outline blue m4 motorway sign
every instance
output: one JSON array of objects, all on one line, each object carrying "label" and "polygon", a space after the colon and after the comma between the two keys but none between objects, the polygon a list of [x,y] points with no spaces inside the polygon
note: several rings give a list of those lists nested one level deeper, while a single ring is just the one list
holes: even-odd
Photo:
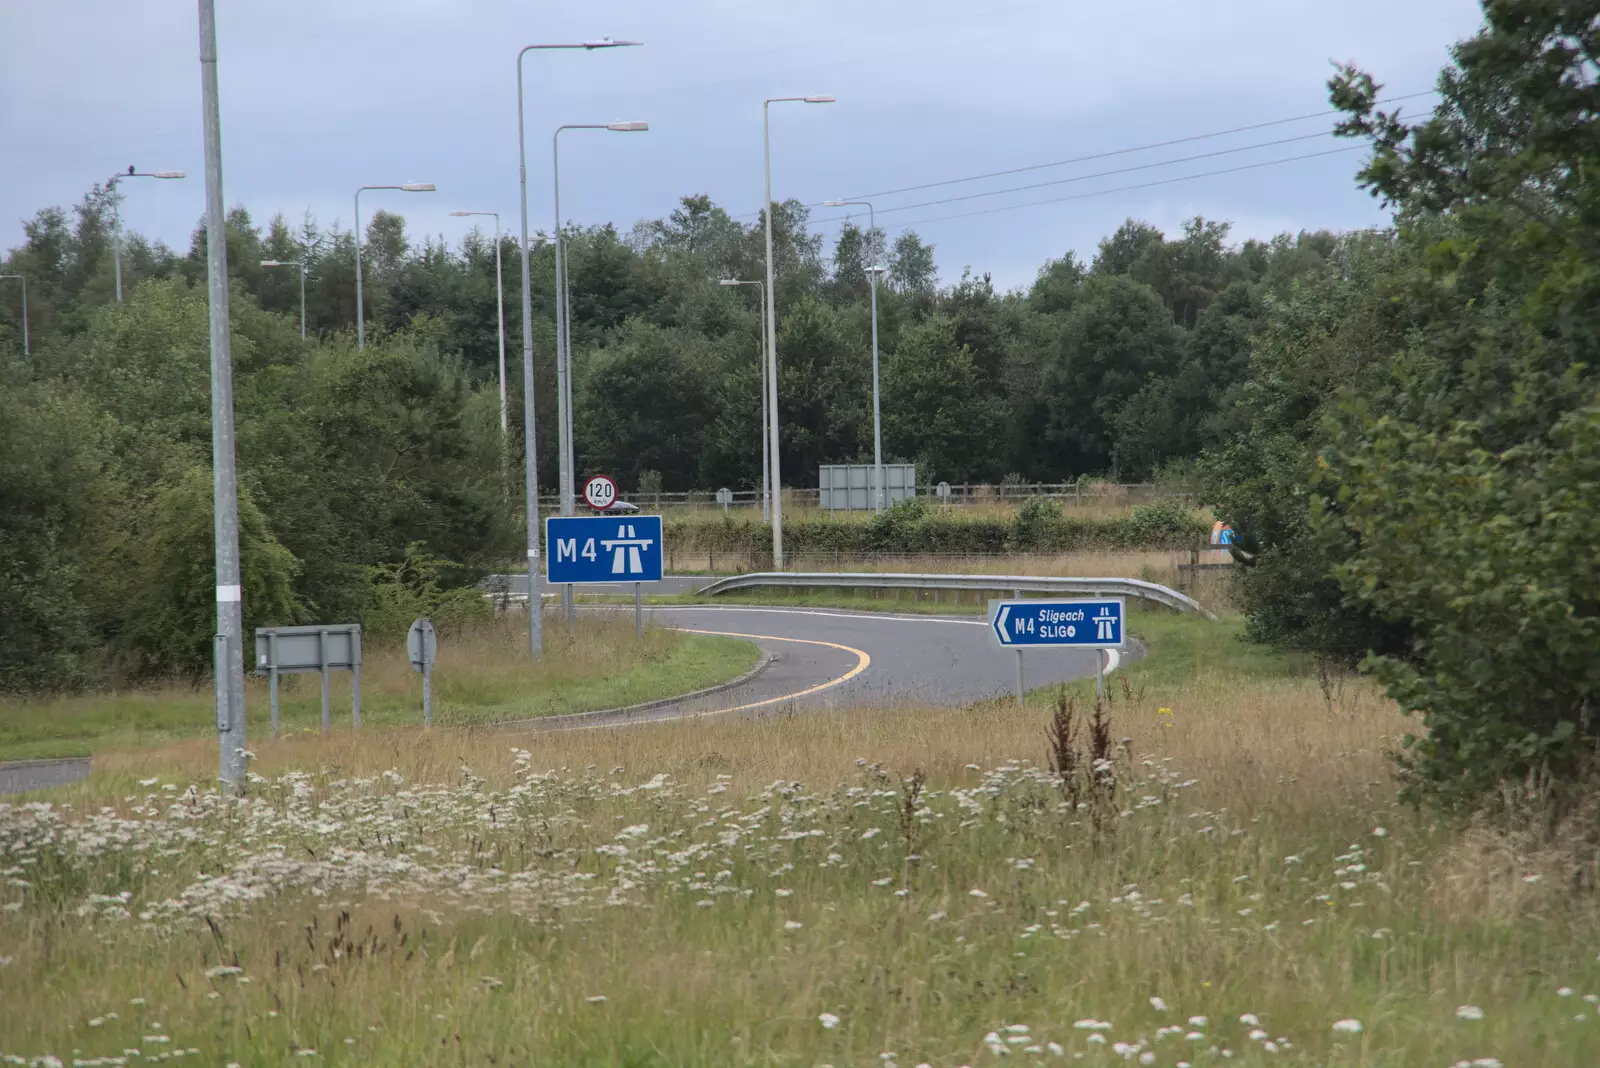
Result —
[{"label": "blue m4 motorway sign", "polygon": [[1124,645],[1124,602],[1120,599],[1058,601],[1030,600],[990,601],[990,624],[1001,646],[1011,648],[1034,647],[1118,648]]},{"label": "blue m4 motorway sign", "polygon": [[546,520],[547,580],[553,584],[653,582],[662,579],[664,561],[662,519],[658,516],[625,515],[607,516],[592,517],[551,517]]}]

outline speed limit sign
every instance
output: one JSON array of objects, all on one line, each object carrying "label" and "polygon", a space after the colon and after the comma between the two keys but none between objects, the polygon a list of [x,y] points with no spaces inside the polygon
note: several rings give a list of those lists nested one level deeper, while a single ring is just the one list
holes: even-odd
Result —
[{"label": "speed limit sign", "polygon": [[609,509],[617,500],[617,489],[613,479],[604,475],[597,475],[587,479],[582,493],[586,502],[591,508],[602,511]]}]

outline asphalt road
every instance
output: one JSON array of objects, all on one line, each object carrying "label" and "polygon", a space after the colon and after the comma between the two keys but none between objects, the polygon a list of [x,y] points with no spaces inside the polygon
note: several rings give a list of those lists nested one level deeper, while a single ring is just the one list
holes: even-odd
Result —
[{"label": "asphalt road", "polygon": [[[661,581],[642,583],[644,597],[674,595],[688,591],[697,590],[715,580],[716,576],[680,575],[666,575]],[[525,597],[528,590],[527,574],[494,575],[490,577],[491,588],[498,589],[501,582],[509,593]],[[598,583],[577,587],[580,594],[612,596],[632,594],[634,583],[602,584]],[[546,597],[556,596],[562,587],[545,584],[541,588]]]},{"label": "asphalt road", "polygon": [[[681,718],[732,715],[757,716],[779,712],[915,703],[957,705],[1015,693],[1016,651],[999,649],[985,620],[970,617],[900,616],[886,613],[753,606],[647,607],[652,622],[698,633],[730,635],[751,639],[767,656],[767,664],[751,678],[718,692],[629,712],[602,712],[524,721],[507,728],[546,730],[601,729]],[[1024,683],[1029,689],[1093,675],[1096,653],[1088,651],[1024,650]],[[0,766],[0,795],[78,781],[88,774],[88,761],[44,761]],[[631,608],[592,606],[583,610],[631,612]],[[1118,656],[1140,655],[1137,647]]]}]

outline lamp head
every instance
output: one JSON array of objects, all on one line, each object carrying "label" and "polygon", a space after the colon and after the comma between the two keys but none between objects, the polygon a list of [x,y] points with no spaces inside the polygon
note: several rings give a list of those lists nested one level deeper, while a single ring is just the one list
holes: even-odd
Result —
[{"label": "lamp head", "polygon": [[161,179],[181,179],[187,176],[184,171],[167,171],[153,172],[152,176]]},{"label": "lamp head", "polygon": [[605,127],[608,131],[619,132],[639,132],[648,131],[649,127],[648,123],[644,121],[624,121],[607,123]]},{"label": "lamp head", "polygon": [[429,192],[436,191],[436,187],[434,183],[406,183],[399,187],[402,191],[413,192]]},{"label": "lamp head", "polygon": [[808,95],[803,98],[804,102],[810,104],[824,104],[836,102],[836,98],[832,95],[820,94],[818,95]]}]

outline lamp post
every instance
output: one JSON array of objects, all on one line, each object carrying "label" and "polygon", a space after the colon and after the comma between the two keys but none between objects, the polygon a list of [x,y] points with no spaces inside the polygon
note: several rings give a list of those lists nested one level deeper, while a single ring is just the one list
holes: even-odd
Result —
[{"label": "lamp post", "polygon": [[496,230],[496,280],[498,339],[498,367],[500,423],[503,438],[508,431],[508,420],[506,378],[505,328],[504,319],[501,247],[502,237],[499,214],[494,212],[457,210],[448,213],[455,217],[489,216],[494,218]]},{"label": "lamp post", "polygon": [[[564,254],[559,178],[559,135],[566,130],[602,130],[614,132],[648,132],[648,123],[642,120],[594,124],[564,124],[557,127],[552,138],[552,153],[555,230],[556,323],[558,410],[558,460],[560,508],[563,516],[573,515],[575,508],[575,468],[571,350],[570,298]],[[571,597],[570,587],[565,596]]]},{"label": "lamp post", "polygon": [[115,284],[116,301],[122,303],[121,240],[120,217],[117,198],[114,194],[117,183],[125,178],[142,177],[161,179],[181,179],[186,176],[184,171],[138,172],[131,164],[125,172],[120,172],[110,177],[106,186],[113,212],[113,233]]},{"label": "lamp post", "polygon": [[29,333],[26,278],[23,274],[0,274],[0,280],[15,279],[21,283],[22,289],[22,301],[21,305],[22,317],[24,352],[25,357],[31,356]]},{"label": "lamp post", "polygon": [[766,307],[764,297],[764,282],[757,280],[721,279],[718,284],[726,287],[752,285],[758,287],[758,302],[760,310],[760,335],[758,349],[758,361],[760,365],[762,466],[761,484],[763,521],[770,521],[769,445],[768,430],[766,338]]},{"label": "lamp post", "polygon": [[356,295],[356,315],[358,330],[358,349],[364,350],[365,342],[362,264],[361,259],[362,236],[359,204],[362,192],[372,190],[396,190],[408,192],[431,192],[436,190],[434,183],[406,183],[398,185],[369,185],[360,187],[355,194],[355,233]]},{"label": "lamp post", "polygon": [[299,269],[300,289],[300,333],[303,341],[306,337],[306,311],[305,282],[306,272],[304,262],[298,261],[262,260],[259,265],[264,268],[295,267]]},{"label": "lamp post", "polygon": [[830,95],[811,95],[795,97],[766,98],[763,103],[764,197],[766,271],[765,289],[768,375],[768,401],[772,508],[771,512],[774,566],[781,571],[784,561],[782,541],[781,506],[781,482],[778,427],[774,268],[773,256],[770,145],[770,104],[774,102],[801,102],[809,104],[833,103],[836,99]]},{"label": "lamp post", "polygon": [[[885,268],[876,265],[865,268],[869,278],[871,297],[872,337],[872,368],[875,490],[874,507],[877,512],[882,512],[886,506],[885,495],[886,490],[882,457],[879,387],[878,317],[876,295],[876,285],[878,276],[885,272]],[[876,233],[875,213],[870,202],[863,200],[831,200],[824,202],[824,206],[837,207],[852,205],[867,206],[869,211],[869,232]]]},{"label": "lamp post", "polygon": [[239,539],[225,207],[223,184],[214,0],[198,0],[198,37],[202,84],[210,354],[216,626],[214,641],[215,724],[219,734],[219,777],[232,791],[243,791],[246,779],[246,730],[244,694],[242,585]]},{"label": "lamp post", "polygon": [[636,46],[641,42],[602,40],[571,44],[540,44],[525,46],[517,53],[517,103],[519,144],[521,297],[523,350],[525,477],[530,657],[537,660],[542,651],[541,598],[538,573],[540,537],[538,518],[534,392],[531,285],[528,240],[527,178],[525,138],[523,57],[530,51],[575,49],[594,50],[606,48]]}]

